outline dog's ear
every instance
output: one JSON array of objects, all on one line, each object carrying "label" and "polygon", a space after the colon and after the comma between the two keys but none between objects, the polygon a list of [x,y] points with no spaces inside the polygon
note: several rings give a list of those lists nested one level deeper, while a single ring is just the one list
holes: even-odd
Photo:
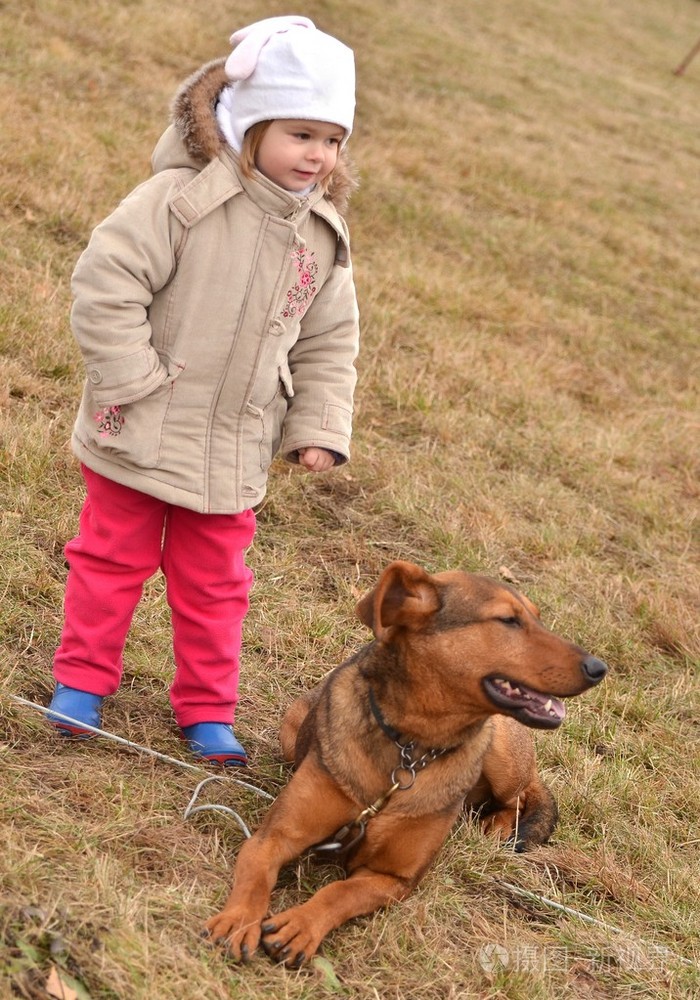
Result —
[{"label": "dog's ear", "polygon": [[392,629],[397,626],[418,630],[440,606],[440,601],[435,583],[429,574],[415,564],[396,560],[384,570],[375,589],[361,599],[357,606],[357,613],[362,622],[371,628],[379,641],[387,641],[391,636]]},{"label": "dog's ear", "polygon": [[539,619],[541,617],[539,609],[528,597],[521,592],[513,588],[509,588],[516,597],[530,614]]},{"label": "dog's ear", "polygon": [[527,610],[535,617],[539,619],[540,617],[540,612],[538,607],[525,595],[518,591],[518,596],[521,601]]}]

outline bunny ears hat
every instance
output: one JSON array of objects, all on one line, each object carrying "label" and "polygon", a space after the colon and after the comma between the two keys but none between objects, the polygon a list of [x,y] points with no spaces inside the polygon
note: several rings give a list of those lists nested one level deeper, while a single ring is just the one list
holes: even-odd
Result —
[{"label": "bunny ears hat", "polygon": [[237,31],[229,38],[234,47],[224,66],[231,83],[222,93],[216,117],[229,143],[239,151],[246,131],[260,121],[279,119],[315,120],[340,125],[345,131],[344,144],[352,131],[355,105],[355,72],[353,51],[333,37],[317,29],[311,20],[302,16],[269,17]]}]

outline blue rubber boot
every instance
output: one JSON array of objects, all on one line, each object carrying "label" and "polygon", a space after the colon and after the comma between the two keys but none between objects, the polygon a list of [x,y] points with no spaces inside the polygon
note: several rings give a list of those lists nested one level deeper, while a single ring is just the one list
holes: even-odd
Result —
[{"label": "blue rubber boot", "polygon": [[197,757],[212,763],[227,767],[232,766],[247,766],[247,755],[245,750],[236,738],[232,726],[222,723],[212,723],[204,722],[181,728],[181,732],[191,752]]},{"label": "blue rubber boot", "polygon": [[68,722],[51,715],[46,716],[47,721],[58,730],[62,737],[88,739],[96,734],[81,727],[80,723],[99,728],[101,727],[101,713],[104,697],[87,692],[82,691],[57,683],[56,687],[49,709],[76,720],[75,722]]}]

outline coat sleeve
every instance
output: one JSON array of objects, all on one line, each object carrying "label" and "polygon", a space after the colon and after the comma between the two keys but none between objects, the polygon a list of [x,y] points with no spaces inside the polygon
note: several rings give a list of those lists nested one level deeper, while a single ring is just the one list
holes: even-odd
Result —
[{"label": "coat sleeve", "polygon": [[94,401],[103,406],[121,405],[143,398],[168,379],[168,371],[152,344],[148,310],[154,295],[171,279],[176,267],[175,249],[183,228],[169,210],[169,200],[174,191],[173,178],[164,173],[155,176],[137,188],[94,230],[88,245],[78,261],[72,280],[73,305],[71,315],[72,329],[82,352]]},{"label": "coat sleeve", "polygon": [[344,266],[336,264],[302,321],[299,337],[288,357],[294,393],[290,400],[284,425],[281,452],[288,461],[297,462],[299,448],[319,447],[336,453],[336,462],[346,462],[350,455],[350,441],[352,426],[353,399],[357,376],[354,364],[359,349],[359,317],[351,264]]}]

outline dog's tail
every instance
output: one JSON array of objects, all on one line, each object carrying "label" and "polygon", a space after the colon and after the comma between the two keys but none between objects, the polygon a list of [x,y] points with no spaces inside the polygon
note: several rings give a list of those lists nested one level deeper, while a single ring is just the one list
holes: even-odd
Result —
[{"label": "dog's tail", "polygon": [[538,845],[546,843],[556,827],[558,820],[558,808],[554,797],[550,789],[538,778],[531,783],[526,790],[524,809],[518,815],[515,830],[510,842],[514,850],[519,853]]}]

